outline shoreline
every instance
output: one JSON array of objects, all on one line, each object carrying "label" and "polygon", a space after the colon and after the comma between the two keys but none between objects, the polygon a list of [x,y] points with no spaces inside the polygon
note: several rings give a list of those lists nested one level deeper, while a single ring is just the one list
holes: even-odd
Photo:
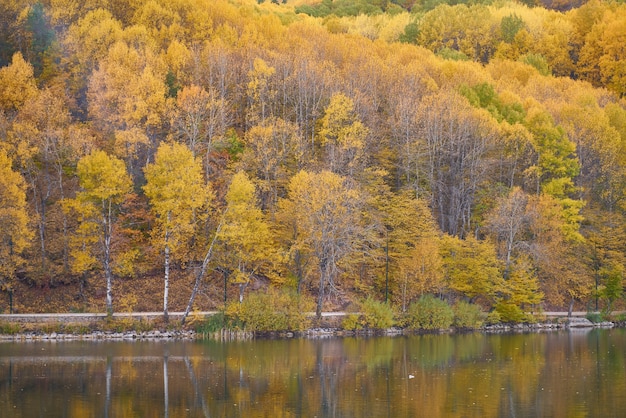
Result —
[{"label": "shoreline", "polygon": [[[0,342],[35,342],[48,341],[52,342],[73,341],[169,341],[220,340],[224,341],[256,339],[325,338],[386,336],[391,337],[430,334],[446,334],[478,332],[487,334],[512,333],[549,332],[568,330],[573,331],[586,331],[595,329],[625,328],[626,323],[612,322],[607,321],[594,323],[582,317],[558,318],[544,322],[529,324],[500,324],[483,326],[476,329],[415,330],[399,328],[348,330],[336,326],[316,327],[301,331],[279,331],[257,332],[224,329],[211,333],[203,333],[190,329],[159,329],[157,324],[151,321],[134,323],[122,322],[113,325],[126,326],[130,329],[98,329],[97,326],[103,323],[75,323],[67,320],[76,317],[59,314],[59,318],[64,320],[51,323],[47,322],[26,321],[23,317],[14,319],[10,324],[35,328],[31,330],[19,330],[15,327],[12,332],[6,332],[6,327],[0,329]],[[130,328],[141,324],[145,329],[139,330]],[[70,330],[63,330],[66,325]],[[129,314],[121,317],[128,318]],[[113,320],[120,320],[119,316]],[[73,327],[78,329],[72,332]]]}]

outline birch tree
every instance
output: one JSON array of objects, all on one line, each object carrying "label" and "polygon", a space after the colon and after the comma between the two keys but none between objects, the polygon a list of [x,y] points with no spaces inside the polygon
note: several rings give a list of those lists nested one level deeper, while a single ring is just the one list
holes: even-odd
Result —
[{"label": "birch tree", "polygon": [[177,143],[162,143],[157,150],[154,163],[147,165],[144,170],[147,183],[143,188],[146,195],[150,200],[152,210],[157,218],[157,230],[158,240],[163,249],[164,259],[164,285],[163,308],[164,320],[168,322],[168,303],[170,279],[170,264],[172,252],[177,250],[193,236],[196,223],[200,222],[205,214],[200,210],[208,205],[211,194],[210,190],[204,181],[201,163],[185,145]]},{"label": "birch tree", "polygon": [[112,242],[114,227],[119,206],[132,191],[132,182],[123,161],[109,155],[103,151],[97,150],[79,160],[77,167],[77,174],[81,190],[76,195],[75,199],[69,199],[64,202],[66,210],[73,211],[78,215],[79,227],[73,239],[73,270],[78,273],[87,271],[99,265],[104,271],[106,283],[106,308],[108,316],[113,314],[112,296]]}]

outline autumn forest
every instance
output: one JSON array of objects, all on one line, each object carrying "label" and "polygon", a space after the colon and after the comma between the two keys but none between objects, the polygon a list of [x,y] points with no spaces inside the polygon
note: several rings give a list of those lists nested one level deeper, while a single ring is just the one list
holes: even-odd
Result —
[{"label": "autumn forest", "polygon": [[470,302],[508,322],[528,321],[528,313],[544,310],[613,310],[623,305],[622,293],[626,251],[626,4],[620,2],[592,0],[583,4],[494,1],[270,0],[4,0],[0,7],[0,312],[218,309],[260,292],[281,292],[309,297],[313,311],[343,309],[362,300],[388,301],[396,312],[404,312],[420,297],[430,294],[449,303]]}]

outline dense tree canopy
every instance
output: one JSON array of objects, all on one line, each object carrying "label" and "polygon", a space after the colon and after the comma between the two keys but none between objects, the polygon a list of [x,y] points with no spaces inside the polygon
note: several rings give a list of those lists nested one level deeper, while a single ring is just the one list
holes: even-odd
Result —
[{"label": "dense tree canopy", "polygon": [[[612,308],[620,301],[626,240],[609,240],[606,235],[622,236],[626,202],[626,88],[625,71],[626,6],[618,2],[595,0],[582,4],[551,2],[542,7],[515,2],[378,1],[370,0],[258,2],[253,0],[54,1],[12,0],[0,4],[0,140],[1,198],[14,206],[3,205],[2,232],[2,283],[57,287],[100,283],[92,278],[104,273],[107,285],[106,307],[111,313],[113,287],[119,277],[132,284],[137,275],[161,278],[165,255],[165,313],[169,291],[176,306],[188,298],[185,287],[198,270],[205,274],[203,308],[213,308],[232,295],[268,286],[288,287],[318,297],[318,315],[328,302],[335,308],[363,299],[386,300],[400,311],[427,292],[451,301],[472,300],[515,321],[539,307],[564,308],[576,302],[583,308],[598,300]],[[180,278],[170,291],[167,285],[170,272]]]}]

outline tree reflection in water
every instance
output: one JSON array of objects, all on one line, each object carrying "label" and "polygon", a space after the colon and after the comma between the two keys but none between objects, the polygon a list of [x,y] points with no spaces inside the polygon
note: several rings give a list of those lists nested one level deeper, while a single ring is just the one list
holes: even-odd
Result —
[{"label": "tree reflection in water", "polygon": [[436,417],[567,416],[612,417],[626,409],[626,330],[594,330],[586,333],[557,333],[514,335],[425,335],[416,337],[268,340],[221,343],[212,341],[194,342],[88,342],[0,343],[0,412],[12,411],[11,417],[135,416],[148,417],[266,417]]}]

